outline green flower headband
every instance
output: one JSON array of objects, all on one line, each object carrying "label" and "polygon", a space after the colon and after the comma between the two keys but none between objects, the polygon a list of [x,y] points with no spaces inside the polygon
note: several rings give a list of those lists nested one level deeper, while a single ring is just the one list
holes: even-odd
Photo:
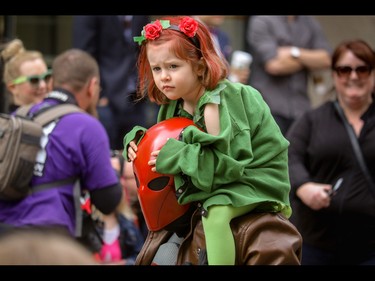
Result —
[{"label": "green flower headband", "polygon": [[154,40],[160,37],[161,33],[163,29],[172,29],[183,33],[192,40],[193,44],[199,49],[199,42],[195,36],[198,28],[198,24],[193,18],[189,17],[183,17],[178,26],[174,25],[171,25],[169,20],[157,20],[150,23],[145,26],[144,27],[141,33],[141,36],[135,37],[132,39],[140,45],[146,40]]}]

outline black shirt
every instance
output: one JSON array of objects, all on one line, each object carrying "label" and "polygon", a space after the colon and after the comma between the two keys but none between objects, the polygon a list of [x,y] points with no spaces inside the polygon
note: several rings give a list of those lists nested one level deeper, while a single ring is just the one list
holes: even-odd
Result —
[{"label": "black shirt", "polygon": [[[291,220],[302,234],[305,243],[326,249],[335,249],[339,247],[371,247],[375,250],[375,199],[357,161],[348,135],[344,125],[334,107],[333,102],[329,101],[321,106],[306,113],[292,125],[286,137],[290,141],[289,154],[289,169],[291,185],[291,198],[293,213]],[[330,206],[317,211],[312,210],[301,201],[296,195],[297,188],[307,182],[333,184],[340,178],[344,178],[341,186],[332,198]],[[364,125],[358,140],[371,175],[375,175],[375,107],[374,102],[363,115]]]}]

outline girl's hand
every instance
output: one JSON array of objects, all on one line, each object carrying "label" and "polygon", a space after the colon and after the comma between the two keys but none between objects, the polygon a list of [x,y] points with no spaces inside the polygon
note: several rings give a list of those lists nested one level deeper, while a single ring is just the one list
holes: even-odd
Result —
[{"label": "girl's hand", "polygon": [[129,144],[128,149],[128,159],[133,162],[136,157],[136,153],[138,150],[136,143],[133,141],[132,140]]},{"label": "girl's hand", "polygon": [[153,151],[151,154],[151,159],[148,163],[148,165],[153,166],[151,169],[153,172],[156,172],[156,168],[155,166],[157,157],[160,151],[161,150],[155,150],[157,151]]}]

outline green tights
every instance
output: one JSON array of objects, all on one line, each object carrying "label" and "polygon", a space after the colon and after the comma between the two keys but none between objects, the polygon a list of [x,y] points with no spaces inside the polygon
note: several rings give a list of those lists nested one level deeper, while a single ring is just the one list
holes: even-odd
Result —
[{"label": "green tights", "polygon": [[231,205],[213,205],[208,208],[208,215],[202,218],[203,227],[206,239],[206,244],[208,263],[210,265],[235,265],[235,243],[230,224],[230,222],[233,218],[238,217],[254,209],[253,205],[241,207],[234,207]]}]

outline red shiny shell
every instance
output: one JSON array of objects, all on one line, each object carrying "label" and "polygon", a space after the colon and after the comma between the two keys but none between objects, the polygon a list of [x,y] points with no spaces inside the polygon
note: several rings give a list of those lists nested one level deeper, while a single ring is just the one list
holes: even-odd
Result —
[{"label": "red shiny shell", "polygon": [[160,149],[166,142],[168,138],[178,138],[182,130],[188,126],[195,125],[192,120],[182,117],[174,117],[169,119],[159,122],[147,130],[138,145],[137,157],[133,162],[133,168],[137,183],[139,200],[145,220],[150,231],[157,231],[163,228],[183,215],[188,210],[189,205],[182,205],[178,204],[175,192],[173,175],[162,174],[151,171],[151,167],[147,164],[151,157],[151,152]]}]

